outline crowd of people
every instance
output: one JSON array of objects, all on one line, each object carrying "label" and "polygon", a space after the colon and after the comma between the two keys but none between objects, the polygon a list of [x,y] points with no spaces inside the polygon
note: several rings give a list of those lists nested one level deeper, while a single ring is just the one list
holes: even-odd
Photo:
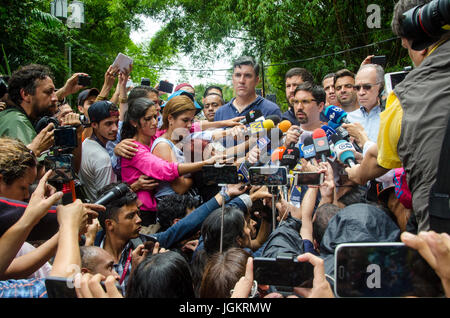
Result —
[{"label": "crowd of people", "polygon": [[[197,102],[195,89],[188,83],[178,84],[170,95],[147,85],[127,86],[132,68],[121,70],[111,65],[106,72],[102,89],[80,85],[77,80],[86,73],[74,73],[61,88],[56,88],[49,67],[33,64],[18,68],[8,79],[0,118],[0,298],[62,297],[61,288],[72,288],[78,298],[107,297],[162,298],[336,297],[335,251],[340,243],[385,243],[400,242],[418,251],[439,277],[434,295],[450,297],[450,231],[448,195],[441,199],[449,178],[448,162],[450,97],[448,82],[450,55],[450,32],[445,33],[421,50],[412,49],[412,40],[402,31],[402,13],[427,1],[400,0],[395,8],[391,29],[399,36],[415,67],[393,91],[386,91],[384,67],[372,63],[372,56],[366,56],[357,72],[342,68],[318,80],[305,68],[292,68],[285,74],[285,93],[289,109],[283,113],[277,104],[255,93],[261,69],[252,57],[244,56],[234,61],[232,79],[235,97],[225,102],[220,86],[210,86],[204,91],[201,107]],[[310,263],[314,268],[311,286],[284,286],[258,284],[254,278],[254,258],[290,257],[293,262]],[[288,167],[287,184],[274,187],[249,183],[245,170],[261,166]],[[237,184],[210,183],[203,173],[204,166],[214,166],[218,172],[223,165],[236,167]],[[293,177],[305,172],[322,175],[323,180],[317,184],[296,184]],[[57,290],[54,278],[64,278],[68,284]],[[327,138],[328,151],[321,149],[319,138]],[[66,102],[69,95],[77,95],[76,106]],[[337,147],[344,138],[347,150],[339,152]],[[432,296],[418,293],[410,296]],[[317,135],[321,129],[327,136]]]}]

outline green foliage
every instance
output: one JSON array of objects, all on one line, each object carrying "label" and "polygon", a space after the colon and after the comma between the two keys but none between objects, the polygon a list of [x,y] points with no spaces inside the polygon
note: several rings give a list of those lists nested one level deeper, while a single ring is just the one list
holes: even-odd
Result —
[{"label": "green foliage", "polygon": [[[147,13],[153,17],[167,22],[165,28],[166,42],[181,52],[189,54],[197,61],[206,63],[226,56],[230,56],[237,40],[244,42],[245,48],[241,54],[251,55],[266,65],[281,64],[274,66],[270,66],[265,70],[266,80],[266,93],[276,93],[278,102],[283,109],[287,108],[284,94],[284,73],[292,67],[304,67],[312,72],[317,82],[321,83],[322,76],[345,67],[355,72],[364,58],[371,54],[388,56],[387,71],[398,70],[409,64],[406,51],[401,49],[400,40],[381,42],[393,37],[390,27],[394,2],[389,0],[368,1],[364,0],[285,0],[281,1],[265,0],[176,0],[166,1],[146,0],[142,5],[147,7]],[[381,9],[381,29],[370,29],[367,25],[367,19],[371,13],[366,13],[367,7],[371,3],[378,4]],[[221,51],[217,50],[217,44],[223,44],[227,48]],[[280,64],[288,61],[299,62]]]}]

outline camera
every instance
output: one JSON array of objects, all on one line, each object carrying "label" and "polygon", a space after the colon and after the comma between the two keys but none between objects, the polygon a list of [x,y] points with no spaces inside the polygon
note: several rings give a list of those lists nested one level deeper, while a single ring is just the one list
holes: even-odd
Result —
[{"label": "camera", "polygon": [[76,128],[72,126],[60,126],[58,121],[55,117],[44,116],[36,123],[35,128],[36,132],[39,134],[41,130],[48,126],[51,122],[55,126],[54,133],[55,144],[53,148],[57,148],[58,152],[62,152],[71,151],[78,146],[78,142],[76,132]]},{"label": "camera", "polygon": [[450,0],[434,0],[426,4],[414,7],[403,14],[402,28],[405,37],[413,40],[412,45],[412,50],[422,50],[434,43],[445,33],[449,31],[450,17]]},{"label": "camera", "polygon": [[140,85],[145,86],[150,86],[150,80],[151,79],[147,78],[142,77],[141,80],[141,81]]},{"label": "camera", "polygon": [[80,85],[86,87],[91,85],[91,76],[85,75],[79,75],[78,78],[78,85]]},{"label": "camera", "polygon": [[260,185],[273,186],[287,185],[287,171],[286,167],[273,167],[267,166],[269,167],[251,167],[249,170],[250,184],[258,186]]}]

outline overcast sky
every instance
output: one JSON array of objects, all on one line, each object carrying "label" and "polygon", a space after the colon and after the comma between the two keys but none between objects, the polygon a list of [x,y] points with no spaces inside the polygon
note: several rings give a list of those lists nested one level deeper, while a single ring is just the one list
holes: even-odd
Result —
[{"label": "overcast sky", "polygon": [[[143,22],[143,26],[141,30],[131,32],[130,36],[133,42],[137,44],[149,41],[156,32],[160,29],[163,24],[146,17],[142,17]],[[193,65],[189,57],[183,55],[179,57],[179,62],[170,67],[176,69],[180,68],[189,69],[226,69],[230,68],[232,62],[228,59],[222,59],[213,64]],[[216,83],[221,84],[232,84],[227,79],[226,72],[215,72],[210,77],[204,78],[198,77],[198,73],[190,72],[183,77],[188,79],[190,84],[194,86],[200,84]],[[162,78],[176,85],[180,83],[181,79],[181,75],[176,71],[164,71]]]}]

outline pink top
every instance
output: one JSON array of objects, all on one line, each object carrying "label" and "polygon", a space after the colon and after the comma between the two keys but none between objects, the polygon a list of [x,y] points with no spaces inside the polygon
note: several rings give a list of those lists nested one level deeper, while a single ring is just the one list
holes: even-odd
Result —
[{"label": "pink top", "polygon": [[[122,180],[130,185],[134,182],[142,175],[146,175],[157,180],[172,181],[179,177],[178,168],[178,163],[170,163],[156,156],[151,153],[151,145],[149,146],[144,145],[134,140],[138,147],[138,151],[132,159],[121,158],[121,166]],[[141,210],[150,211],[157,211],[157,203],[153,191],[140,190],[136,192],[138,197],[142,203]]]}]

